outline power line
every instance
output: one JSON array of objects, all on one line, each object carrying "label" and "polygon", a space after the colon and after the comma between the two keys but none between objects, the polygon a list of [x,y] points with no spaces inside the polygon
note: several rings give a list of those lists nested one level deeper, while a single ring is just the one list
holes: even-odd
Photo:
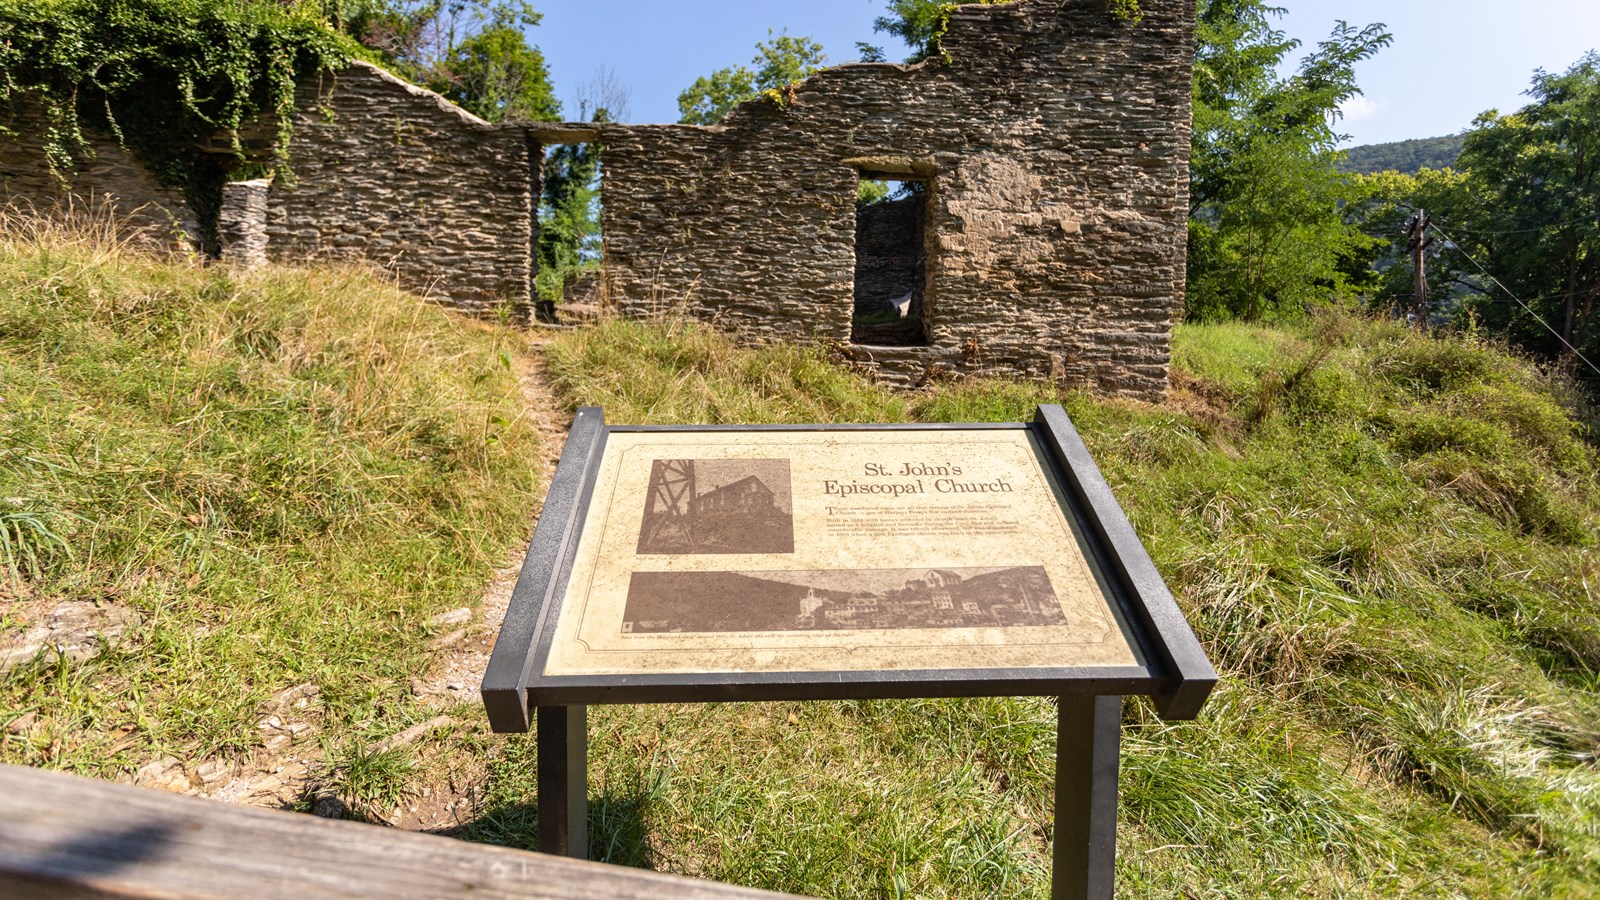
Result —
[{"label": "power line", "polygon": [[1538,227],[1523,229],[1496,231],[1485,231],[1469,229],[1460,229],[1460,232],[1478,236],[1504,236],[1540,232],[1553,228],[1559,228],[1588,222],[1596,219],[1596,214],[1588,214],[1565,222],[1553,223]]},{"label": "power line", "polygon": [[1470,261],[1492,282],[1509,296],[1550,333],[1575,356],[1600,376],[1600,367],[1586,357],[1532,309],[1473,257],[1464,250],[1435,222],[1430,222],[1429,226],[1441,236],[1454,249]]},{"label": "power line", "polygon": [[[1600,219],[1596,214],[1590,213],[1564,222],[1552,223],[1532,228],[1508,230],[1490,231],[1465,228],[1457,228],[1458,233],[1464,233],[1479,236],[1504,236],[1540,232],[1552,228],[1559,228]],[[1404,203],[1396,202],[1395,207],[1412,212],[1419,212],[1418,208]]]},{"label": "power line", "polygon": [[[1481,289],[1471,285],[1463,285],[1477,291],[1477,295],[1485,298],[1488,302],[1503,303],[1514,302],[1517,298],[1512,298],[1508,300],[1496,300],[1491,296],[1492,292],[1487,290]],[[1550,300],[1561,299],[1567,296],[1566,294],[1556,294],[1534,298],[1526,302],[1531,303],[1538,303]]]}]

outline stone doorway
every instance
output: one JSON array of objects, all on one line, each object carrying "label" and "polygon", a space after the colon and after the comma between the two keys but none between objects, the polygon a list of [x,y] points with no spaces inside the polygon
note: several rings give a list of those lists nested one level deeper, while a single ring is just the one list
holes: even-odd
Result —
[{"label": "stone doorway", "polygon": [[930,188],[928,180],[863,172],[859,178],[856,204],[855,280],[851,343],[878,346],[927,346],[927,210]]}]

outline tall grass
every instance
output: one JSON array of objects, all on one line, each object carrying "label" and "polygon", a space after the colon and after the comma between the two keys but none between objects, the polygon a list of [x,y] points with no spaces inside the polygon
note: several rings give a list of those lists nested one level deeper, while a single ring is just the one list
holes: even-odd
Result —
[{"label": "tall grass", "polygon": [[548,347],[549,368],[556,388],[569,403],[603,403],[610,422],[638,424],[719,423],[767,424],[842,421],[902,421],[908,416],[904,400],[833,364],[821,346],[778,344],[741,352],[730,338],[709,328],[676,318],[657,322],[609,319],[597,328],[565,333]]},{"label": "tall grass", "polygon": [[131,606],[143,624],[97,659],[79,665],[49,652],[0,679],[0,724],[33,713],[32,727],[0,743],[0,759],[107,775],[127,772],[164,752],[192,761],[248,753],[262,743],[255,726],[263,700],[290,686],[312,681],[321,687],[321,709],[306,713],[337,733],[381,732],[414,713],[406,682],[427,664],[428,617],[470,603],[522,534],[535,500],[535,440],[511,366],[526,338],[515,331],[468,323],[354,269],[234,271],[181,258],[155,258],[118,244],[110,222],[53,224],[36,218],[7,218],[0,223],[0,558],[6,568],[3,630],[20,630],[57,603],[79,601]]},{"label": "tall grass", "polygon": [[[1592,896],[1600,878],[1600,613],[1595,538],[1600,516],[1597,451],[1565,393],[1531,364],[1473,335],[1426,336],[1383,322],[1337,315],[1296,328],[1186,326],[1177,334],[1174,396],[1156,407],[1002,381],[958,381],[909,398],[887,394],[803,347],[745,351],[700,326],[614,322],[555,341],[549,363],[566,403],[603,405],[614,422],[1026,420],[1038,402],[1065,402],[1225,678],[1200,722],[1164,725],[1142,704],[1131,704],[1125,723],[1121,894],[1152,897],[1369,896]],[[1048,855],[1053,708],[1047,700],[1021,699],[596,709],[594,849],[610,859],[827,896],[1042,896]],[[530,787],[525,751],[511,747],[493,766],[488,795],[501,813],[526,808]],[[531,821],[508,815],[479,822],[478,837],[512,843],[531,841]]]},{"label": "tall grass", "polygon": [[[1298,327],[1186,326],[1176,336],[1173,396],[1152,406],[1003,381],[956,381],[913,396],[883,391],[809,346],[742,350],[712,330],[679,322],[613,322],[556,337],[546,355],[562,403],[603,405],[611,422],[982,421],[1027,419],[1038,402],[1065,403],[1225,678],[1199,722],[1168,724],[1131,702],[1124,721],[1120,895],[1148,897],[1592,897],[1600,880],[1600,561],[1600,461],[1573,398],[1531,364],[1474,335],[1423,336],[1388,323],[1336,316]],[[350,800],[393,806],[440,765],[483,772],[465,836],[520,846],[535,842],[533,745],[462,724],[428,740],[431,758],[372,744],[423,715],[406,684],[426,665],[429,616],[470,602],[522,532],[535,501],[534,438],[512,370],[527,336],[451,317],[354,270],[271,270],[252,275],[135,254],[94,229],[24,231],[5,221],[0,243],[0,633],[15,633],[53,604],[73,600],[132,606],[143,616],[121,644],[85,664],[46,655],[0,679],[0,722],[32,721],[4,738],[0,759],[113,775],[167,753],[191,760],[253,752],[262,700],[303,681],[323,688],[313,716]],[[591,711],[593,853],[609,860],[827,896],[1044,896],[1048,871],[1055,708],[1049,697],[968,700],[603,707]]]}]

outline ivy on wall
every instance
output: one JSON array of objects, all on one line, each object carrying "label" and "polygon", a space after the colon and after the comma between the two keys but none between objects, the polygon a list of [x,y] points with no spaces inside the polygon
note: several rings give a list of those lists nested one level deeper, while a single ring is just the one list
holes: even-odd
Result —
[{"label": "ivy on wall", "polygon": [[[139,157],[161,183],[182,189],[205,222],[218,183],[232,163],[242,159],[236,131],[259,112],[276,115],[276,147],[280,159],[287,151],[297,78],[332,67],[360,52],[354,43],[328,27],[321,3],[305,0],[9,0],[0,5],[0,105],[13,112],[26,103],[44,115],[46,150],[52,171],[63,180],[90,151],[84,129],[108,131]],[[235,159],[220,161],[198,149],[219,133],[232,136]]]}]

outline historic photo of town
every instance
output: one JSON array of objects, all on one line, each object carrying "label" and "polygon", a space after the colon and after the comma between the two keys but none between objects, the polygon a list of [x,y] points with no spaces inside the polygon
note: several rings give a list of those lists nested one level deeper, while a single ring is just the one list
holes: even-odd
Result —
[{"label": "historic photo of town", "polygon": [[634,572],[630,584],[623,622],[623,633],[696,633],[959,628],[1063,625],[1067,622],[1044,568],[1035,566],[1018,567],[756,572]]},{"label": "historic photo of town", "polygon": [[789,459],[725,459],[721,460],[653,459],[637,554],[766,554],[795,552]]}]

